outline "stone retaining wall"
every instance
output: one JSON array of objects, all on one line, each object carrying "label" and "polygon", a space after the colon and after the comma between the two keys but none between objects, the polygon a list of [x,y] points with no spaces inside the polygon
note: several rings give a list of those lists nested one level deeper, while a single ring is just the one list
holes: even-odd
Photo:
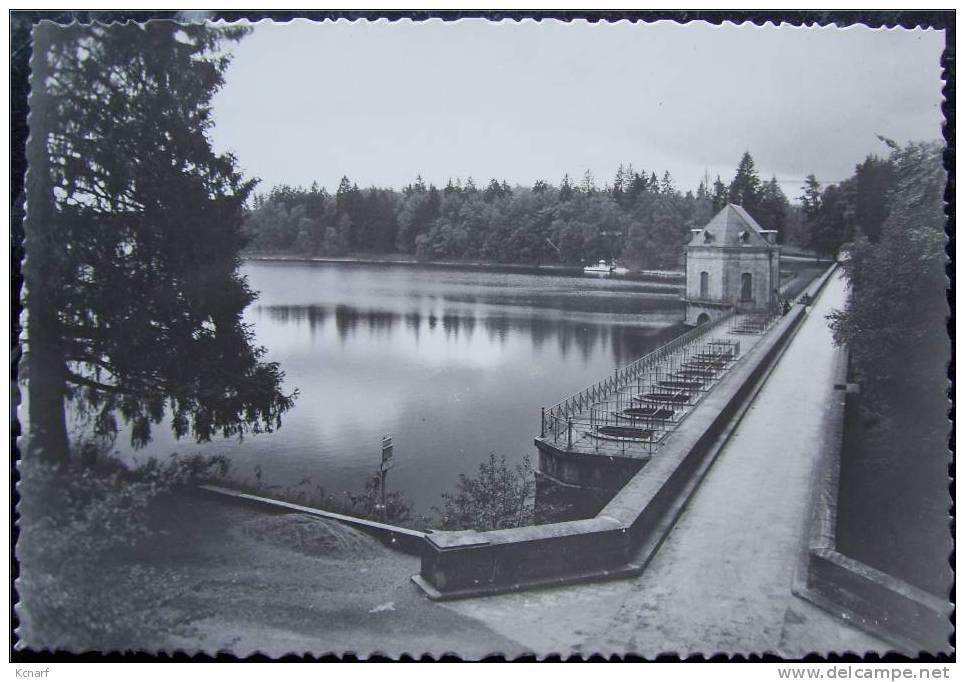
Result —
[{"label": "stone retaining wall", "polygon": [[241,504],[260,507],[278,513],[300,513],[343,523],[372,536],[394,549],[411,554],[420,554],[424,539],[427,533],[379,522],[323,510],[246,493],[215,485],[201,485],[198,490]]}]

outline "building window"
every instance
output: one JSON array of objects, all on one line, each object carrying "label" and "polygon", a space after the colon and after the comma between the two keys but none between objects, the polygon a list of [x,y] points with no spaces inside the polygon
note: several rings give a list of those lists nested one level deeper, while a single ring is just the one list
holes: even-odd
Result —
[{"label": "building window", "polygon": [[752,300],[752,277],[751,273],[743,273],[741,277],[741,301],[747,302]]},{"label": "building window", "polygon": [[707,299],[708,295],[709,283],[709,273],[703,270],[700,274],[700,282],[699,297],[702,299]]}]

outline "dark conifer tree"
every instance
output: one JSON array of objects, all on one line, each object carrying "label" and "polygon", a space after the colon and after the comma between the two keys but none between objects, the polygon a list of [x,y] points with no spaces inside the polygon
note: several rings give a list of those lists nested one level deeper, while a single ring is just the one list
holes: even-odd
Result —
[{"label": "dark conifer tree", "polygon": [[136,447],[149,441],[152,427],[169,411],[175,436],[193,435],[197,440],[276,428],[294,399],[280,391],[283,375],[277,364],[262,362],[264,350],[252,345],[252,331],[241,322],[242,311],[256,297],[238,271],[244,205],[255,184],[242,178],[231,155],[216,155],[209,142],[211,98],[221,85],[228,61],[222,45],[241,38],[247,30],[156,21],[111,26],[38,24],[34,38],[29,190],[26,231],[30,256],[26,266],[27,347],[30,453],[61,462],[69,457],[64,404],[72,398],[93,414],[94,432],[108,437],[118,430],[118,416],[131,425],[131,441]]},{"label": "dark conifer tree", "polygon": [[565,173],[561,181],[559,192],[559,198],[561,202],[569,201],[573,195],[573,189],[570,178],[568,174]]},{"label": "dark conifer tree", "polygon": [[760,201],[761,184],[752,158],[749,152],[745,152],[742,157],[737,169],[735,176],[728,189],[728,201],[733,204],[740,205],[752,215],[755,215]]},{"label": "dark conifer tree", "polygon": [[668,171],[665,171],[660,185],[660,193],[666,195],[674,195],[676,192],[673,182],[672,177]]},{"label": "dark conifer tree", "polygon": [[594,194],[597,190],[594,177],[590,169],[587,169],[584,173],[583,179],[580,186],[580,190],[587,196]]},{"label": "dark conifer tree", "polygon": [[484,201],[491,202],[503,196],[504,195],[504,191],[503,187],[497,179],[492,178],[483,193]]},{"label": "dark conifer tree", "polygon": [[804,216],[807,221],[813,220],[817,215],[821,206],[821,186],[814,174],[809,174],[805,180],[805,184],[802,188],[803,194],[799,197],[800,199]]},{"label": "dark conifer tree", "polygon": [[713,186],[713,197],[712,201],[713,205],[713,211],[715,214],[724,208],[724,207],[728,202],[728,188],[721,180],[720,176],[717,176]]},{"label": "dark conifer tree", "polygon": [[754,215],[755,219],[766,229],[777,230],[779,242],[783,240],[785,229],[787,213],[789,209],[789,202],[780,187],[777,179],[772,177],[770,181],[764,184],[761,189],[757,211]]},{"label": "dark conifer tree", "polygon": [[881,159],[870,154],[856,169],[854,177],[855,183],[855,223],[861,233],[873,242],[877,242],[891,206],[891,195],[896,186],[897,180],[895,166],[891,159]]}]

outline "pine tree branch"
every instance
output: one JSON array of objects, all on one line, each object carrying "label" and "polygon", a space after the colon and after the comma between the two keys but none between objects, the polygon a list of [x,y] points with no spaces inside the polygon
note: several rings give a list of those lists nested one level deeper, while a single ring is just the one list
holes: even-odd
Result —
[{"label": "pine tree branch", "polygon": [[102,383],[77,374],[69,370],[65,370],[65,377],[68,382],[77,385],[95,389],[96,390],[121,395],[140,395],[135,391],[129,390],[115,385],[111,385]]}]

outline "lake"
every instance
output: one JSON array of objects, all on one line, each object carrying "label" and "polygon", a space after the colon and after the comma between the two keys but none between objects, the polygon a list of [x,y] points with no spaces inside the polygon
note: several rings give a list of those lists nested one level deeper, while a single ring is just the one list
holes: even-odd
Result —
[{"label": "lake", "polygon": [[441,492],[454,489],[460,473],[472,474],[491,451],[517,462],[528,456],[534,467],[541,406],[550,406],[681,333],[682,306],[679,290],[659,284],[611,279],[460,270],[398,265],[248,261],[242,269],[260,298],[245,311],[259,344],[268,348],[267,359],[279,362],[286,373],[286,389],[300,392],[280,431],[199,445],[190,440],[177,442],[164,426],[156,427],[151,445],[135,453],[126,452],[126,434],[119,434],[117,445],[126,458],[165,457],[172,452],[230,455],[235,478],[253,480],[257,466],[266,485],[292,486],[308,478],[331,494],[361,490],[367,476],[379,468],[382,435],[393,436],[395,467],[389,475],[388,488],[403,492],[421,513],[440,503]]}]

